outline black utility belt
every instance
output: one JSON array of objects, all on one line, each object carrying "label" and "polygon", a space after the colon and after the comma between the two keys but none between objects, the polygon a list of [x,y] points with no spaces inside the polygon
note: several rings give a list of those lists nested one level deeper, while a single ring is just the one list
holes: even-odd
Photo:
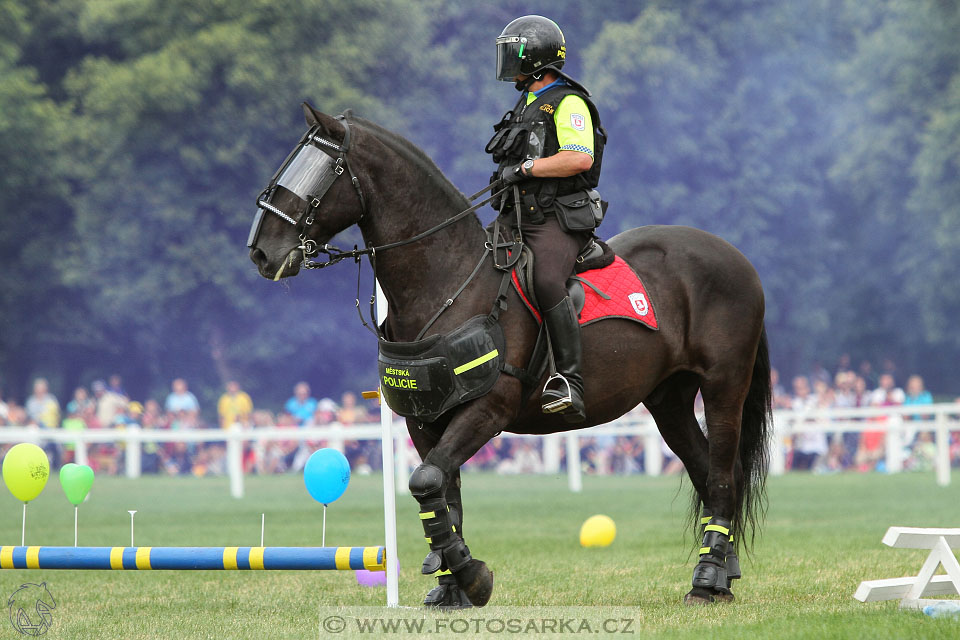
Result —
[{"label": "black utility belt", "polygon": [[522,222],[533,224],[543,224],[547,215],[555,215],[563,229],[568,232],[592,231],[602,223],[606,208],[606,204],[596,189],[590,189],[555,197],[549,206],[544,206],[540,204],[535,194],[527,194],[520,197]]}]

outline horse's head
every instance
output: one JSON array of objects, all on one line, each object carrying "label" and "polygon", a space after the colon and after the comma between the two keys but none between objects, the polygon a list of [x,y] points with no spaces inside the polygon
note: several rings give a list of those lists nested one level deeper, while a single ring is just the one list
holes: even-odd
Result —
[{"label": "horse's head", "polygon": [[309,129],[275,174],[270,183],[257,199],[258,208],[248,239],[251,260],[256,264],[261,275],[273,279],[297,274],[305,258],[315,254],[336,234],[359,221],[365,209],[358,181],[349,164],[356,129],[349,124],[349,112],[336,118],[320,113],[304,102],[303,109]]}]

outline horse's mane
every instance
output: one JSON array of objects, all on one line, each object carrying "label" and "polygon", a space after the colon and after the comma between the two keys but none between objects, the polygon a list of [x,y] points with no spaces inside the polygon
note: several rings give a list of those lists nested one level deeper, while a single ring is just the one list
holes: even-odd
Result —
[{"label": "horse's mane", "polygon": [[469,201],[464,193],[449,181],[433,160],[419,147],[402,136],[366,119],[353,115],[350,119],[351,123],[358,124],[402,157],[406,159],[418,169],[429,175],[444,194],[465,209],[469,206]]}]

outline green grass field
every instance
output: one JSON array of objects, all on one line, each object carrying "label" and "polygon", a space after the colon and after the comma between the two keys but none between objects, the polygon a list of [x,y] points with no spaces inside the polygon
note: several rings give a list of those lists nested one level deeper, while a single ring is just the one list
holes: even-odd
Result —
[{"label": "green grass field", "polygon": [[[676,478],[586,477],[582,494],[569,494],[564,477],[465,475],[466,536],[474,556],[486,561],[497,574],[492,606],[463,618],[586,616],[629,620],[634,636],[666,638],[960,638],[960,621],[929,618],[917,612],[900,611],[894,602],[862,604],[851,597],[860,581],[916,574],[927,552],[889,549],[879,543],[888,526],[959,526],[960,487],[938,488],[931,474],[810,476],[797,474],[770,479],[767,522],[751,557],[742,558],[744,577],[735,587],[737,603],[690,609],[679,603],[691,577],[693,541],[686,523],[689,485]],[[352,572],[138,572],[0,571],[0,596],[5,600],[20,584],[45,582],[58,603],[48,638],[282,638],[323,637],[318,624],[328,607],[382,607],[386,590],[358,586]],[[98,478],[87,504],[80,508],[80,545],[89,546],[129,545],[129,509],[135,509],[138,546],[212,546],[260,544],[260,513],[266,513],[267,546],[319,546],[322,508],[310,499],[299,476],[248,477],[246,499],[232,500],[224,478]],[[328,510],[327,545],[359,545],[383,543],[381,477],[354,477],[345,495]],[[401,605],[415,607],[435,581],[418,575],[426,548],[412,497],[398,497]],[[28,507],[27,544],[68,546],[73,544],[73,511],[53,477],[43,494]],[[608,549],[583,549],[578,544],[578,529],[584,518],[602,512],[617,521],[617,538]],[[21,505],[5,490],[0,501],[0,544],[19,544]],[[21,637],[6,620],[0,626],[0,639]],[[420,617],[419,609],[399,614]],[[365,608],[366,615],[389,613]]]}]

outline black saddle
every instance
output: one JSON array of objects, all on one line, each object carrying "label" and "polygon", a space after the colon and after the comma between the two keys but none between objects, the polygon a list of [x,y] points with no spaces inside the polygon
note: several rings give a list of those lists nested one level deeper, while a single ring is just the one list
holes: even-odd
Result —
[{"label": "black saddle", "polygon": [[[582,311],[585,302],[584,281],[576,274],[608,266],[614,262],[615,255],[612,249],[604,242],[596,238],[591,238],[578,256],[575,267],[575,274],[568,279],[566,283],[567,291],[578,314]],[[533,281],[533,265],[536,258],[530,248],[524,247],[522,255],[515,268],[520,287],[527,298],[536,310],[540,308],[535,296]]]}]

